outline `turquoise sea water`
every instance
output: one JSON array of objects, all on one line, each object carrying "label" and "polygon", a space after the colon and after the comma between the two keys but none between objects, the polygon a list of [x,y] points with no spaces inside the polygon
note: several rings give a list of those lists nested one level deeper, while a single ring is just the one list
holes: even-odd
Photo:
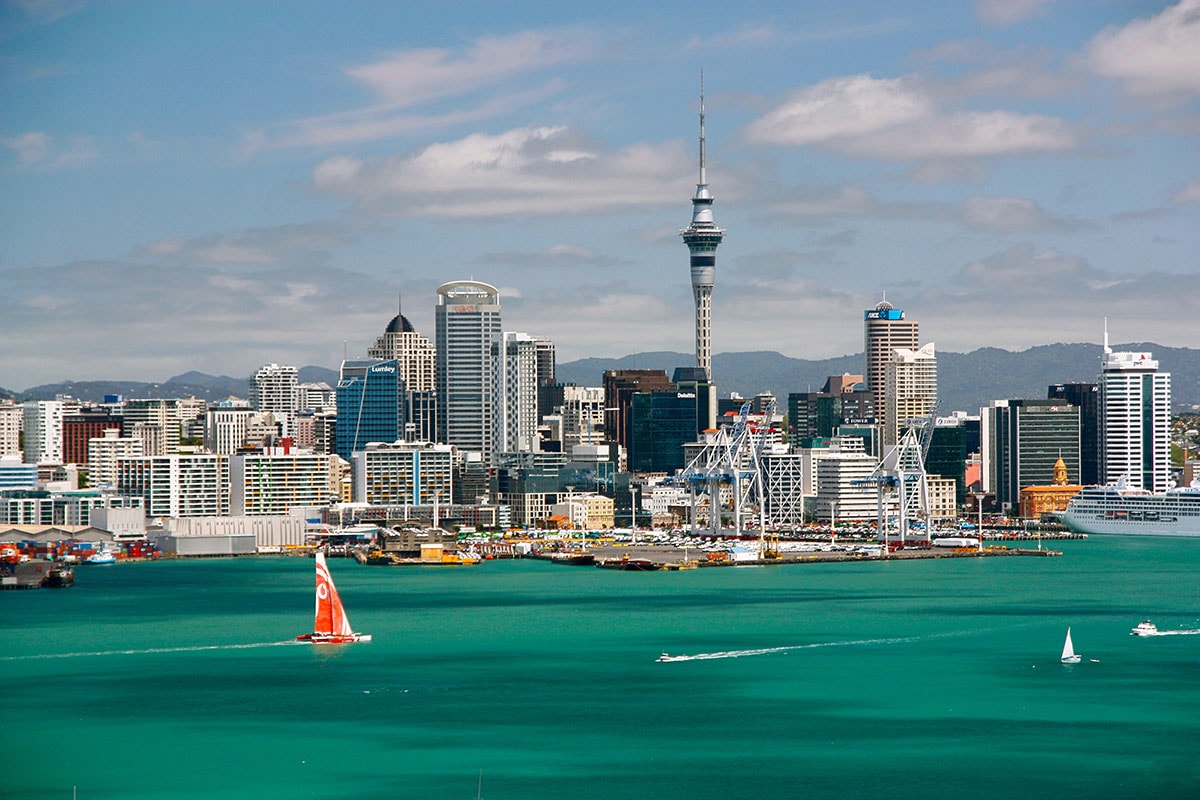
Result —
[{"label": "turquoise sea water", "polygon": [[[1128,629],[1146,617],[1163,629],[1200,629],[1200,540],[1097,538],[1062,544],[1063,558],[1004,558],[709,569],[678,573],[632,573],[501,560],[463,569],[376,568],[334,559],[329,564],[356,629],[373,634],[374,642],[334,648],[289,643],[312,623],[313,561],[295,558],[178,561],[79,568],[74,589],[0,593],[0,798],[81,798],[474,798],[508,798],[1063,798],[1200,798],[1200,635],[1131,638]],[[1068,624],[1084,663],[1066,668],[1057,661]],[[714,657],[656,664],[662,651]]]}]

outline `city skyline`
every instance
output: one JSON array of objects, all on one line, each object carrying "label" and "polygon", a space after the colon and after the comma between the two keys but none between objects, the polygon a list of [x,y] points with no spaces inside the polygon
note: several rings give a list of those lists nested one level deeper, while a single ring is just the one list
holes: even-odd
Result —
[{"label": "city skyline", "polygon": [[564,361],[655,350],[691,351],[695,310],[678,242],[696,187],[696,81],[704,68],[708,172],[728,231],[712,313],[712,352],[772,350],[803,359],[859,353],[861,313],[886,296],[922,324],[922,339],[945,351],[1099,341],[1106,316],[1114,339],[1190,347],[1200,340],[1196,254],[1200,252],[1200,161],[1195,150],[1200,83],[1200,2],[1029,2],[902,6],[857,1],[832,8],[715,6],[693,16],[684,4],[597,10],[456,4],[416,11],[369,3],[338,5],[16,2],[0,7],[0,100],[8,112],[0,127],[0,386],[16,390],[64,379],[157,379],[187,371],[250,374],[265,363],[336,365],[344,350],[362,357],[404,294],[404,313],[424,336],[432,336],[437,285],[469,277],[495,285],[504,299],[505,328],[548,336]]}]

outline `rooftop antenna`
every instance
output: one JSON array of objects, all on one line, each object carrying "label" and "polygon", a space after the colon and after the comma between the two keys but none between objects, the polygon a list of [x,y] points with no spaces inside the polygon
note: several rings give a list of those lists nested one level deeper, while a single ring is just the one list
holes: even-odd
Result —
[{"label": "rooftop antenna", "polygon": [[1103,346],[1103,354],[1110,354],[1112,351],[1109,345],[1109,339],[1107,323],[1107,317],[1104,317]]},{"label": "rooftop antenna", "polygon": [[707,185],[706,174],[706,152],[705,129],[704,88],[704,74],[702,68],[700,74],[700,127],[699,150],[699,183],[702,187]]}]

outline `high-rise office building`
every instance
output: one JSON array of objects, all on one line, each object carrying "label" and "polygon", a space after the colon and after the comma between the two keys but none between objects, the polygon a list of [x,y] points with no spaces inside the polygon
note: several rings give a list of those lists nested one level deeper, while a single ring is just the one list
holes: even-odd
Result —
[{"label": "high-rise office building", "polygon": [[257,410],[274,414],[276,419],[284,422],[284,436],[290,436],[293,431],[296,413],[299,408],[299,400],[297,370],[295,366],[272,364],[262,366],[251,378],[249,382],[250,405]]},{"label": "high-rise office building", "polygon": [[123,407],[124,425],[124,434],[135,436],[143,441],[143,454],[148,457],[175,454],[179,452],[181,428],[180,399],[147,398],[128,400]]},{"label": "high-rise office building", "polygon": [[1158,363],[1149,352],[1112,352],[1108,346],[1106,330],[1101,374],[1099,381],[1101,482],[1112,483],[1123,479],[1129,487],[1161,492],[1168,488],[1170,477],[1170,373],[1158,372]]},{"label": "high-rise office building", "polygon": [[410,321],[401,314],[397,314],[389,323],[385,331],[368,350],[368,357],[386,360],[395,360],[405,387],[405,427],[403,439],[416,441],[431,441],[437,436],[436,407],[437,356],[433,344],[415,330]]},{"label": "high-rise office building", "polygon": [[711,298],[715,282],[716,260],[716,251],[723,239],[724,233],[714,222],[712,205],[715,200],[708,187],[706,168],[705,121],[703,82],[702,77],[700,100],[699,175],[695,196],[692,200],[693,214],[691,224],[680,233],[689,250],[691,281],[695,306],[695,334],[696,366],[704,370],[707,378],[711,381]]},{"label": "high-rise office building", "polygon": [[1079,407],[1080,425],[1080,459],[1077,471],[1074,475],[1079,485],[1096,485],[1099,481],[1100,470],[1099,445],[1100,440],[1099,389],[1097,383],[1065,383],[1048,386],[1047,399],[1063,401]]},{"label": "high-rise office building", "polygon": [[919,347],[918,322],[905,318],[905,311],[896,308],[884,299],[872,309],[864,312],[864,346],[866,362],[866,388],[872,396],[875,415],[879,423],[887,425],[887,412],[885,400],[887,366],[892,360],[893,353],[898,347],[914,350]]},{"label": "high-rise office building", "polygon": [[141,440],[131,437],[122,437],[119,429],[105,428],[100,436],[91,439],[88,443],[88,456],[86,460],[89,484],[94,487],[105,486],[115,486],[117,481],[117,464],[120,459],[139,457],[143,455]]},{"label": "high-rise office building", "polygon": [[404,389],[395,360],[359,359],[343,361],[337,391],[338,416],[335,431],[335,453],[348,461],[354,452],[362,450],[369,442],[391,443],[403,438],[404,422]]},{"label": "high-rise office building", "polygon": [[884,383],[884,445],[897,444],[903,432],[907,428],[909,420],[926,417],[933,408],[937,398],[937,365],[934,343],[929,343],[918,349],[900,347],[893,349],[891,358],[885,366]]},{"label": "high-rise office building", "polygon": [[7,400],[0,400],[0,456],[14,455],[20,452],[20,435],[22,427],[23,407]]},{"label": "high-rise office building", "polygon": [[626,450],[629,450],[633,395],[637,393],[664,392],[674,392],[674,387],[664,370],[639,369],[637,370],[609,370],[603,373],[605,428],[607,439],[616,443]]},{"label": "high-rise office building", "polygon": [[79,408],[75,413],[64,415],[62,425],[63,446],[62,457],[63,464],[87,464],[89,460],[89,443],[91,439],[103,436],[105,430],[115,430],[119,436],[123,430],[124,418],[113,414],[112,409],[100,407]]},{"label": "high-rise office building", "polygon": [[1018,509],[1021,489],[1031,486],[1048,485],[1054,480],[1056,463],[1061,457],[1072,472],[1078,469],[1080,446],[1079,407],[1057,400],[1012,399],[995,401],[982,412],[983,442],[984,489],[995,493],[997,504],[1002,508]]},{"label": "high-rise office building", "polygon": [[438,441],[482,454],[484,462],[490,461],[494,442],[493,431],[496,410],[494,358],[495,346],[502,341],[500,294],[495,287],[476,281],[464,280],[445,283],[437,289],[438,303],[435,309],[437,364]]}]

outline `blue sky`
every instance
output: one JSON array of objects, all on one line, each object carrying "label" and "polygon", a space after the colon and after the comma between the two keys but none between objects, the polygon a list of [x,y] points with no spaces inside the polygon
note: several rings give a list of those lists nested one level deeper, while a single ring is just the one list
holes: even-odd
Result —
[{"label": "blue sky", "polygon": [[713,352],[771,350],[810,359],[862,351],[862,311],[886,296],[920,322],[922,339],[950,351],[1099,340],[1105,316],[1113,339],[1200,347],[1200,2],[1006,0],[1002,2],[684,3],[102,2],[32,0],[0,4],[0,386],[15,389],[66,379],[161,380],[189,369],[241,376],[268,362],[336,366],[343,354],[362,355],[403,301],[404,313],[431,339],[436,286],[467,277],[500,287],[506,328],[554,338],[561,360],[694,347],[687,252],[677,233],[688,223],[697,174],[699,72],[705,70],[709,174],[717,222],[725,229],[713,302]]}]

